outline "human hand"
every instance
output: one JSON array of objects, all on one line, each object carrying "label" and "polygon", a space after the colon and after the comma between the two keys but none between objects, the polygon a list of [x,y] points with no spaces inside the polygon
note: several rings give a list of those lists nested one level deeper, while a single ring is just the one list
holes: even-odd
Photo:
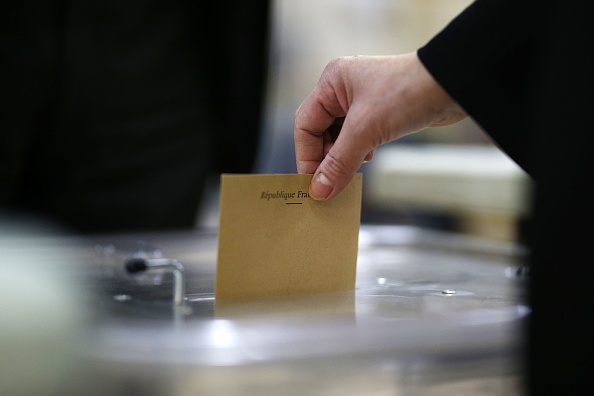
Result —
[{"label": "human hand", "polygon": [[453,124],[467,117],[466,113],[441,87],[426,70],[414,52],[408,54],[389,56],[356,56],[333,59],[326,67],[317,85],[296,111],[294,125],[294,140],[298,173],[314,174],[310,188],[310,197],[319,200],[327,200],[333,198],[346,187],[364,161],[370,160],[377,147],[403,136],[431,126],[441,126]]}]

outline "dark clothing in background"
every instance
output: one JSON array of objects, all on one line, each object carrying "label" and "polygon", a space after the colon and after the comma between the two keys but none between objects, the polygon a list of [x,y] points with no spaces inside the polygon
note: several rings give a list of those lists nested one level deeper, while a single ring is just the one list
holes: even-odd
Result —
[{"label": "dark clothing in background", "polygon": [[586,2],[571,0],[567,2],[502,0],[478,0],[419,52],[421,61],[438,81],[521,167],[533,176],[536,185],[533,197],[532,214],[526,236],[530,249],[530,314],[527,337],[527,389],[530,394],[580,394],[591,387],[591,364],[594,344],[588,318],[592,312],[592,237],[594,195],[590,186],[594,178],[592,110],[594,106],[594,73],[590,57],[583,57],[584,51],[594,47],[594,24]]},{"label": "dark clothing in background", "polygon": [[221,1],[207,3],[187,0],[75,1],[15,1],[2,1],[0,16],[0,93],[2,113],[0,117],[0,207],[45,216],[77,231],[92,232],[193,228],[208,173],[250,172],[256,158],[265,88],[268,49],[269,1]]}]

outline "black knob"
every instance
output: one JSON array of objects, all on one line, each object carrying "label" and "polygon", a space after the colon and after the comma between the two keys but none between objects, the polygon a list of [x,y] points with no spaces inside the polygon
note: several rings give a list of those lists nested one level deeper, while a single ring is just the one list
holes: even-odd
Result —
[{"label": "black knob", "polygon": [[146,259],[142,258],[132,258],[127,261],[125,265],[126,269],[129,273],[135,273],[139,272],[144,271],[148,268],[147,264]]}]

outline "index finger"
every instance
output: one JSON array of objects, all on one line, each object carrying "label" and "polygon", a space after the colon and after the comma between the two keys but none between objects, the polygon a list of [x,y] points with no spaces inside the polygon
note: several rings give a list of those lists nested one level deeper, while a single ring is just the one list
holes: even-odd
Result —
[{"label": "index finger", "polygon": [[345,113],[339,105],[337,100],[332,99],[323,101],[319,89],[316,89],[305,99],[295,113],[294,126],[294,138],[297,169],[298,173],[313,174],[317,169],[324,158],[325,153],[324,146],[325,142],[324,135],[337,118],[344,117]]}]

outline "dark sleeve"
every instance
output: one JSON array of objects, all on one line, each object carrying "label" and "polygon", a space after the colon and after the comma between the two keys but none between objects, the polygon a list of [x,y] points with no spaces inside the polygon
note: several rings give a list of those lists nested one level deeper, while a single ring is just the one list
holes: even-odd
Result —
[{"label": "dark sleeve", "polygon": [[531,175],[533,166],[527,156],[529,136],[525,133],[526,127],[525,114],[529,113],[536,58],[536,44],[540,35],[537,12],[529,7],[528,1],[502,0],[478,0],[472,4],[423,47],[418,52],[421,62],[441,85],[494,140],[503,150]]},{"label": "dark sleeve", "polygon": [[[553,388],[574,394],[591,385],[592,375],[589,365],[593,351],[591,327],[584,325],[584,318],[592,315],[591,276],[592,236],[594,189],[588,187],[594,179],[592,152],[594,145],[594,131],[591,120],[594,85],[594,67],[587,54],[594,45],[594,29],[589,2],[578,0],[554,1],[508,0],[478,0],[418,52],[420,59],[434,77],[500,145],[503,149],[532,175],[536,182],[531,194],[531,211],[525,238],[531,254],[526,258],[531,272],[527,300],[531,310],[526,332],[526,382],[529,395],[549,394]],[[563,289],[563,294],[550,293],[554,289]]]}]

